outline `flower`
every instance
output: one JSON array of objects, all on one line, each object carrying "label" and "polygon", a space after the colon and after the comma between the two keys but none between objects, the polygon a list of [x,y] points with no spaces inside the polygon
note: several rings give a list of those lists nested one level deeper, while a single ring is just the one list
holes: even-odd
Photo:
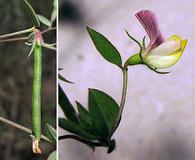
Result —
[{"label": "flower", "polygon": [[41,45],[43,43],[43,39],[41,31],[37,29],[34,30],[35,34],[35,41],[39,44],[37,45]]},{"label": "flower", "polygon": [[[150,41],[149,45],[145,48],[146,47],[142,47],[142,50],[140,54],[142,63],[146,64],[149,67],[153,69],[162,69],[170,67],[176,63],[180,58],[184,50],[187,43],[187,39],[183,39],[177,35],[174,35],[166,39],[165,40],[159,29],[156,18],[153,12],[149,10],[143,10],[135,14],[136,17],[142,25],[147,33],[149,37]],[[131,61],[131,58],[128,60]]]}]

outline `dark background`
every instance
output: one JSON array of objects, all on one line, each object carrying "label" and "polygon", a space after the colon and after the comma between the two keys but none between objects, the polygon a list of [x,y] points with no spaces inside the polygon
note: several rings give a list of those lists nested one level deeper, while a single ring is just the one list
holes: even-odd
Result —
[{"label": "dark background", "polygon": [[[33,68],[33,55],[28,59],[28,54],[31,48],[23,43],[25,42],[10,42],[8,43],[0,43],[0,116],[1,116],[30,128],[32,128],[31,119],[31,112]],[[13,160],[20,160],[46,159],[50,152],[54,150],[54,146],[42,140],[41,147],[44,154],[36,156],[32,153],[31,146],[31,138],[24,132],[4,123],[0,122],[0,159]],[[56,103],[56,56],[55,52],[43,48],[43,63],[42,96],[42,114],[43,132],[45,128],[45,122],[55,126],[56,111],[55,107]],[[1,8],[0,13],[0,35],[21,30],[32,27],[31,21],[26,12],[24,7],[20,1],[16,0],[9,1],[5,0],[1,0],[0,3]],[[52,10],[52,0],[28,0],[31,4],[37,13],[39,13],[49,18]],[[44,35],[44,40],[50,43],[55,43],[55,32]]]}]

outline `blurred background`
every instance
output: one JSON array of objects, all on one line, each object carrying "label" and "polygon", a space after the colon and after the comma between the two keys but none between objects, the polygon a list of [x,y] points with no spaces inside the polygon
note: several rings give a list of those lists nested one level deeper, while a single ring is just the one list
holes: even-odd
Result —
[{"label": "blurred background", "polygon": [[[30,128],[31,128],[31,116],[32,90],[33,68],[33,54],[28,59],[28,54],[31,48],[22,42],[0,43],[0,114],[1,116]],[[25,133],[4,123],[0,122],[0,137],[1,135],[0,144],[0,159],[13,160],[31,160],[36,159],[45,160],[50,152],[54,150],[54,146],[49,144],[48,142],[42,141],[41,147],[43,151],[43,154],[37,156],[31,152],[31,138]],[[55,108],[56,100],[56,54],[52,51],[43,48],[43,68],[42,91],[42,122],[44,127],[46,123],[48,123],[55,127],[56,117],[56,112]],[[0,17],[1,21],[0,26],[0,34],[3,34],[17,31],[32,27],[32,23],[23,6],[19,1],[12,0],[12,1],[1,0],[0,3],[1,8],[0,13]],[[49,18],[52,10],[53,0],[45,0],[37,1],[29,0],[35,11]],[[55,43],[55,31],[44,35],[44,39],[49,43]]]},{"label": "blurred background", "polygon": [[[134,66],[129,69],[129,79],[127,99],[122,120],[120,125],[114,136],[117,144],[116,149],[113,153],[107,154],[105,148],[98,148],[94,154],[86,145],[73,140],[59,141],[59,152],[60,160],[159,160],[195,160],[195,149],[195,100],[194,96],[195,90],[195,58],[194,54],[195,50],[195,23],[194,18],[195,12],[194,8],[195,4],[195,0],[163,0],[106,0],[102,1],[92,0],[60,0],[59,47],[59,67],[64,69],[60,72],[64,77],[76,83],[72,84],[60,83],[73,104],[75,105],[75,99],[87,107],[87,96],[88,88],[96,88],[105,92],[114,97],[118,103],[121,97],[122,74],[118,68],[104,60],[97,51],[85,30],[85,26],[88,25],[106,36],[118,49],[122,55],[123,62],[131,55],[137,52],[139,48],[126,36],[123,29],[127,29],[131,35],[140,41],[147,34],[134,15],[139,11],[145,9],[149,9],[155,12],[159,21],[159,25],[164,37],[168,37],[174,34],[180,35],[183,39],[187,38],[189,40],[185,51],[180,61],[174,66],[166,70],[172,73],[165,75],[160,75],[155,73],[143,66]],[[68,133],[60,129],[59,136]],[[59,108],[59,116],[64,116]]]}]

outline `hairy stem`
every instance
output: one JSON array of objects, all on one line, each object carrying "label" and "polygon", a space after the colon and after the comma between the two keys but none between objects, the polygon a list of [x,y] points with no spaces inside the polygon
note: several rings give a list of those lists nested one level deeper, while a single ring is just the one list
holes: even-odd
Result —
[{"label": "hairy stem", "polygon": [[[29,134],[32,134],[32,130],[28,128],[16,123],[9,120],[0,116],[0,121],[12,126],[25,132]],[[51,142],[45,135],[41,135],[41,138],[49,142]]]},{"label": "hairy stem", "polygon": [[73,139],[78,141],[87,145],[99,147],[104,146],[108,146],[106,144],[99,142],[93,142],[88,140],[75,135],[62,135],[61,137],[60,135],[58,139],[60,140],[69,139]]}]

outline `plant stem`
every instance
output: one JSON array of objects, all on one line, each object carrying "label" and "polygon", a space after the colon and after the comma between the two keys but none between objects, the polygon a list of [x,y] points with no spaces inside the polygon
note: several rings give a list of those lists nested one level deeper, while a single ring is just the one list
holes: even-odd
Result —
[{"label": "plant stem", "polygon": [[55,46],[48,44],[44,43],[41,45],[45,48],[50,49],[56,51],[56,47],[53,47]]},{"label": "plant stem", "polygon": [[36,27],[31,27],[31,28],[20,31],[15,32],[6,34],[0,36],[0,40],[1,39],[14,36],[26,33],[32,32],[35,28]]},{"label": "plant stem", "polygon": [[122,95],[120,105],[119,113],[117,118],[116,121],[116,122],[113,128],[112,133],[113,134],[117,128],[120,122],[122,115],[122,114],[124,107],[127,93],[127,89],[128,77],[128,68],[126,67],[123,67],[122,69],[121,67],[123,75],[123,80]]},{"label": "plant stem", "polygon": [[64,136],[58,136],[60,137],[57,139],[61,140],[68,139],[73,139],[78,141],[87,145],[94,146],[98,147],[107,146],[106,144],[98,142],[93,142],[88,140],[75,135],[62,135]]},{"label": "plant stem", "polygon": [[[14,36],[17,35],[22,34],[22,31],[24,33],[32,32],[32,30],[35,28],[32,28],[26,30],[16,32],[3,35],[0,36],[0,43],[9,42],[24,41],[28,40],[29,37],[28,36],[24,37],[9,38],[8,37]],[[53,28],[44,29],[46,30],[42,31],[42,34],[52,31],[56,29],[56,27],[51,27]],[[56,50],[56,48],[51,46],[43,46],[45,47],[52,50]],[[4,39],[7,38],[8,38],[9,39]],[[29,32],[25,32],[26,31],[27,31]],[[31,31],[29,30],[31,29]]]},{"label": "plant stem", "polygon": [[121,117],[124,107],[126,98],[127,90],[128,75],[128,69],[127,68],[123,68],[122,70],[123,74],[123,83],[122,92],[122,96],[121,100],[119,113],[120,117]]},{"label": "plant stem", "polygon": [[11,42],[20,41],[24,41],[28,40],[28,37],[20,37],[16,38],[13,38],[0,40],[0,43],[7,42]]},{"label": "plant stem", "polygon": [[33,132],[29,129],[23,126],[9,120],[2,117],[0,117],[0,121],[1,121],[10,125],[21,130],[30,134]]},{"label": "plant stem", "polygon": [[[16,128],[21,130],[29,134],[32,134],[32,130],[28,128],[14,122],[0,116],[0,121],[1,121]],[[41,135],[41,138],[49,142],[51,142],[45,135]]]},{"label": "plant stem", "polygon": [[43,31],[42,30],[42,34],[44,34],[51,31],[56,30],[56,27],[52,27],[47,29]]}]

